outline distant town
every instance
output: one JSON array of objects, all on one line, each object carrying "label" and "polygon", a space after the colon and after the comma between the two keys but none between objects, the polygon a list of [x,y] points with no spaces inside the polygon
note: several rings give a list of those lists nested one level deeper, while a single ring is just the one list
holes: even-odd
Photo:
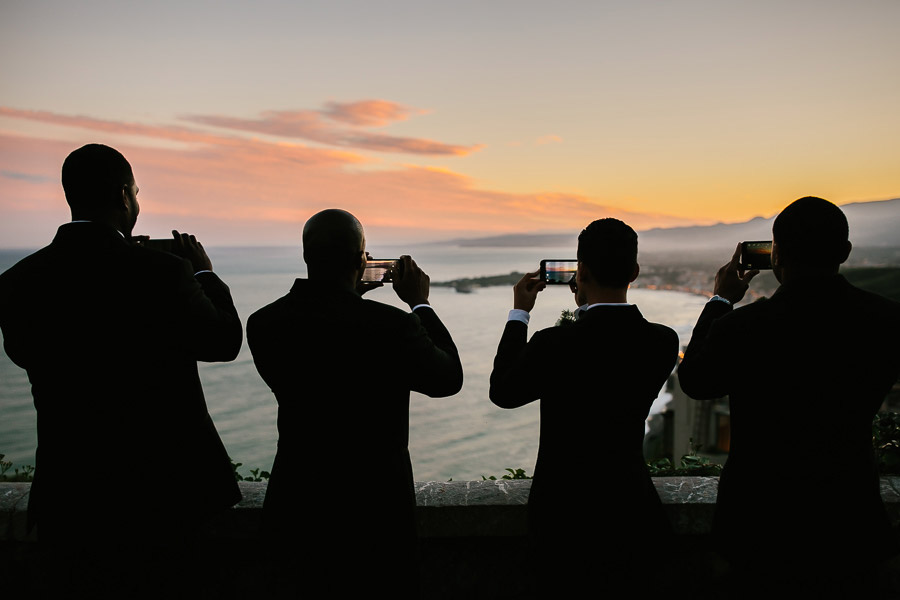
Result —
[{"label": "distant town", "polygon": [[[706,296],[712,295],[715,272],[720,265],[710,263],[660,264],[641,258],[641,274],[632,287],[640,289],[653,289],[678,291]],[[840,272],[854,285],[900,302],[900,266],[854,266],[843,267]],[[467,278],[431,283],[435,287],[451,287],[462,293],[468,293],[482,287],[499,286],[513,286],[524,274],[519,272],[512,272],[507,274],[472,278]],[[755,278],[748,293],[747,299],[752,300],[772,295],[778,286],[778,282],[771,271],[763,271]]]}]

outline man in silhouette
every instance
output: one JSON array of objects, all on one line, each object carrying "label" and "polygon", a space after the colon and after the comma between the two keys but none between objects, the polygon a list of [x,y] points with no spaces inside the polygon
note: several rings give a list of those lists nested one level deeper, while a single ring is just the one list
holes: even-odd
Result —
[{"label": "man in silhouette", "polygon": [[814,585],[823,593],[849,586],[871,585],[871,566],[897,550],[881,498],[872,442],[872,420],[900,371],[900,304],[853,287],[837,272],[851,252],[846,218],[838,207],[820,198],[806,197],[789,204],[774,221],[772,259],[774,273],[781,285],[771,297],[735,310],[757,271],[743,271],[740,262],[740,245],[715,277],[715,294],[702,311],[678,372],[684,393],[699,400],[728,396],[731,408],[731,448],[720,479],[714,525],[718,546],[736,569],[742,590],[752,583]]},{"label": "man in silhouette", "polygon": [[[8,357],[28,372],[37,413],[38,447],[28,509],[40,543],[48,552],[51,571],[47,580],[67,594],[93,593],[127,598],[132,591],[159,590],[187,573],[178,573],[198,526],[207,515],[235,504],[241,498],[226,452],[209,416],[197,370],[197,361],[229,361],[236,357],[242,342],[242,328],[227,287],[214,273],[207,254],[193,236],[174,232],[174,255],[134,244],[130,239],[139,211],[138,189],[129,163],[116,149],[92,143],[72,152],[62,166],[62,181],[73,222],[62,225],[50,245],[27,257],[0,276],[0,324]],[[181,469],[176,495],[167,475]]]},{"label": "man in silhouette", "polygon": [[295,592],[301,587],[326,585],[327,594],[342,595],[387,592],[394,598],[417,594],[417,574],[413,476],[408,449],[408,409],[411,390],[437,398],[456,394],[462,386],[462,367],[452,338],[428,303],[429,279],[409,256],[401,256],[401,270],[393,274],[393,290],[411,309],[411,313],[361,297],[361,277],[367,261],[364,231],[358,220],[347,211],[332,209],[316,213],[304,226],[302,238],[309,279],[297,279],[288,294],[250,316],[247,327],[248,341],[257,368],[278,401],[278,448],[264,504],[264,529],[276,555],[275,577],[282,591]]},{"label": "man in silhouette", "polygon": [[611,589],[636,577],[648,586],[647,566],[669,526],[641,452],[647,418],[651,405],[675,366],[678,350],[678,335],[666,326],[648,322],[627,298],[628,285],[638,277],[637,235],[630,226],[616,219],[601,219],[590,224],[579,234],[574,288],[580,315],[574,324],[541,329],[526,342],[529,313],[545,284],[529,272],[514,286],[514,304],[499,345],[490,382],[490,399],[501,408],[515,408],[540,399],[540,444],[528,506],[530,526],[537,548],[536,578],[545,597],[580,597]]}]

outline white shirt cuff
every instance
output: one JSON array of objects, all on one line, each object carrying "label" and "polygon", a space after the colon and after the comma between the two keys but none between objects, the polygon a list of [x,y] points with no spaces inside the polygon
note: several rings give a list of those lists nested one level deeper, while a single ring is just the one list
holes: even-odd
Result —
[{"label": "white shirt cuff", "polygon": [[511,309],[508,316],[508,320],[516,320],[528,325],[530,320],[530,316],[529,312],[524,310],[518,309]]}]

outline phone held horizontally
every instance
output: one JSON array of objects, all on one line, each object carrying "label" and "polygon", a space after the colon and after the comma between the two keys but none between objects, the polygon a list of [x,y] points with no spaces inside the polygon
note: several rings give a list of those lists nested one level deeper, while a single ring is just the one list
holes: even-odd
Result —
[{"label": "phone held horizontally", "polygon": [[131,239],[134,244],[171,253],[173,250],[174,238],[164,238],[152,239],[147,236],[133,236]]},{"label": "phone held horizontally", "polygon": [[402,273],[402,264],[399,259],[368,259],[362,277],[362,281],[367,282],[390,283]]},{"label": "phone held horizontally", "polygon": [[745,241],[741,243],[741,268],[745,270],[753,270],[772,269],[772,263],[771,259],[772,251],[772,241]]},{"label": "phone held horizontally", "polygon": [[568,285],[574,278],[578,263],[577,259],[545,259],[540,261],[540,280],[545,282],[549,285]]}]

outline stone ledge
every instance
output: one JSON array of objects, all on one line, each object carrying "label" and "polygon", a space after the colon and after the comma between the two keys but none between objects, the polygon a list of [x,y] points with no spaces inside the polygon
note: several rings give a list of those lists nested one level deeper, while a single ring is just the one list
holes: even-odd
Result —
[{"label": "stone ledge", "polygon": [[[526,506],[531,484],[530,480],[500,480],[490,481],[415,482],[419,535],[424,538],[498,537],[525,536],[527,527]],[[676,533],[684,535],[703,535],[709,533],[715,504],[718,482],[718,477],[655,477],[653,481]],[[210,538],[236,540],[256,538],[267,484],[263,483],[240,482],[243,499],[238,505],[220,515],[209,525]],[[29,542],[35,540],[26,530],[26,512],[30,483],[0,483],[0,542]],[[893,525],[900,523],[900,476],[881,477],[881,493]]]}]

